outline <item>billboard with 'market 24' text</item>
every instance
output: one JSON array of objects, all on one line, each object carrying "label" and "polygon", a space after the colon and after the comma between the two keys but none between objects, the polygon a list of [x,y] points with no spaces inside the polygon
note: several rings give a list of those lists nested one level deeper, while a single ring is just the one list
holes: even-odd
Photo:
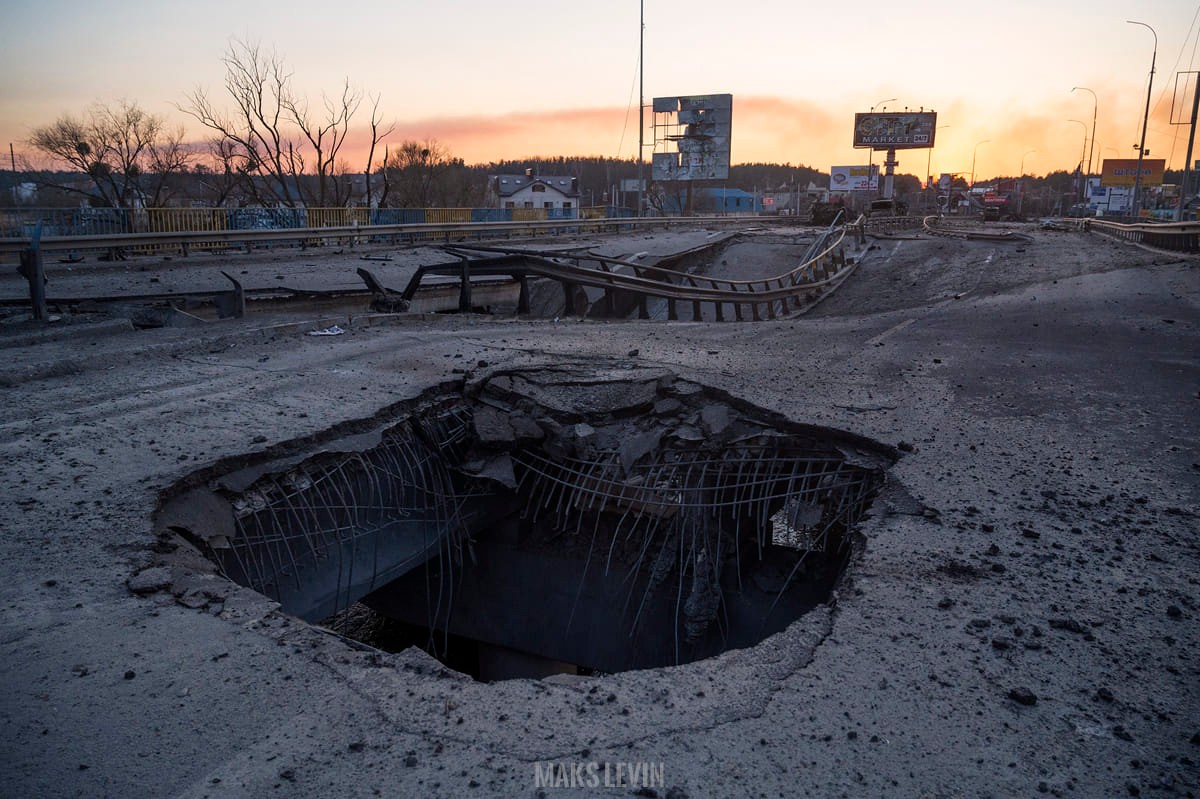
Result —
[{"label": "billboard with 'market 24' text", "polygon": [[869,148],[876,150],[933,148],[936,125],[936,112],[911,112],[856,113],[855,118],[853,147],[858,148]]}]

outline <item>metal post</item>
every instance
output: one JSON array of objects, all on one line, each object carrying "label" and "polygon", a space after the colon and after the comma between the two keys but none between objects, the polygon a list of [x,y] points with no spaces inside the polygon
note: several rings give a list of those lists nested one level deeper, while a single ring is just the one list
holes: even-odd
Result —
[{"label": "metal post", "polygon": [[[1079,163],[1079,167],[1077,170],[1077,176],[1082,172],[1084,157],[1086,153],[1088,140],[1087,135],[1087,125],[1083,121],[1072,119],[1066,121],[1074,122],[1082,126],[1084,136],[1081,147],[1081,157]],[[1079,196],[1077,199],[1084,201],[1084,183],[1083,176],[1080,174],[1079,185]]]},{"label": "metal post", "polygon": [[882,197],[886,200],[893,199],[894,191],[894,168],[899,164],[895,156],[896,152],[894,148],[889,148],[886,155],[884,185]]},{"label": "metal post", "polygon": [[990,143],[990,140],[984,140],[977,143],[973,149],[971,173],[971,179],[969,187],[969,190],[973,190],[975,183],[975,175],[976,155],[979,146],[985,143]]},{"label": "metal post", "polygon": [[1191,183],[1192,157],[1198,114],[1200,110],[1200,72],[1196,72],[1196,86],[1194,90],[1193,104],[1190,123],[1190,127],[1183,181],[1180,191],[1179,205],[1176,217],[1178,222],[1183,220],[1183,208],[1187,198],[1188,189]]},{"label": "metal post", "polygon": [[642,216],[644,197],[644,175],[643,166],[644,144],[644,32],[645,28],[644,17],[644,0],[640,1],[639,36],[639,131],[637,165],[638,185],[636,218]]},{"label": "metal post", "polygon": [[1154,50],[1152,56],[1152,62],[1149,76],[1145,109],[1140,143],[1138,149],[1138,159],[1133,196],[1133,212],[1136,218],[1140,218],[1140,194],[1142,178],[1142,167],[1145,151],[1145,143],[1156,59],[1157,43],[1157,35],[1153,28],[1145,23],[1127,20],[1128,24],[1139,25],[1150,29],[1154,38]]},{"label": "metal post", "polygon": [[1093,109],[1092,131],[1090,143],[1088,150],[1088,178],[1093,170],[1093,158],[1095,146],[1095,133],[1097,117],[1098,99],[1094,91],[1086,87],[1073,87],[1072,92],[1078,89],[1087,91],[1093,95],[1094,102]]},{"label": "metal post", "polygon": [[40,239],[42,231],[42,223],[40,219],[35,228],[29,247],[20,254],[20,264],[17,271],[28,280],[29,285],[32,313],[32,318],[36,321],[45,321],[48,315],[45,288],[45,276]]}]

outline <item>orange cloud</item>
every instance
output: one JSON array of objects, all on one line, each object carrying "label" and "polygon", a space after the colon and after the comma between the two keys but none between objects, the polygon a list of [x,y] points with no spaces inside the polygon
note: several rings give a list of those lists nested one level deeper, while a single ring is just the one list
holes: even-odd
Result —
[{"label": "orange cloud", "polygon": [[[964,100],[938,110],[939,124],[935,150],[900,150],[898,172],[922,176],[928,164],[931,172],[969,172],[974,158],[978,178],[1016,175],[1022,168],[1027,173],[1041,175],[1057,170],[1073,170],[1080,159],[1091,155],[1096,173],[1103,158],[1132,157],[1140,132],[1145,95],[1135,96],[1099,85],[1094,88],[1098,97],[1095,145],[1091,143],[1092,100],[1090,94],[1065,92],[1061,101],[1049,108],[982,108]],[[449,116],[398,122],[385,142],[394,146],[405,140],[435,140],[453,155],[471,164],[549,156],[593,156],[631,159],[637,151],[637,109],[595,107],[492,115]],[[732,160],[735,164],[756,162],[789,163],[827,170],[833,164],[867,163],[869,153],[852,149],[853,114],[863,110],[850,103],[838,107],[802,100],[763,96],[734,97]],[[1175,168],[1182,166],[1188,126],[1171,125],[1171,95],[1159,102],[1156,90],[1146,148]],[[367,129],[353,130],[342,151],[343,158],[355,171],[364,168],[370,139]],[[652,151],[652,134],[647,132],[645,156],[648,162]],[[382,145],[375,152],[376,165],[384,158]],[[884,158],[880,152],[872,157],[878,165]],[[1084,121],[1086,129],[1069,121]]]},{"label": "orange cloud", "polygon": [[[470,164],[540,156],[590,156],[634,158],[637,148],[638,121],[635,109],[627,114],[623,108],[601,107],[487,116],[483,115],[433,118],[397,124],[387,142],[433,139]],[[849,147],[851,122],[839,120],[818,105],[801,101],[753,97],[735,100],[732,153],[734,163],[761,162],[818,163],[822,151]],[[365,161],[370,132],[357,129],[349,138],[343,152],[351,163]],[[653,133],[646,132],[646,159],[652,151]],[[649,126],[652,115],[647,111],[646,121]]]}]

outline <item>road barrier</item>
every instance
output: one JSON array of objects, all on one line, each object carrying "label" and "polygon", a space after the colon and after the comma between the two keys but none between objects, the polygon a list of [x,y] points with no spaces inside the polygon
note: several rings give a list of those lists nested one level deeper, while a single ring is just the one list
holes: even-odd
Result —
[{"label": "road barrier", "polygon": [[1093,232],[1151,247],[1179,252],[1194,253],[1200,252],[1200,222],[1195,221],[1171,223],[1136,223],[1128,224],[1112,222],[1101,219],[1083,219],[1076,222],[1079,228],[1086,232]]},{"label": "road barrier", "polygon": [[[472,209],[454,209],[465,213],[443,215],[443,220],[435,222],[287,227],[284,223],[303,218],[306,222],[312,209],[302,216],[291,213],[302,209],[238,209],[256,214],[230,218],[235,228],[180,231],[120,232],[97,233],[92,226],[74,227],[69,232],[54,223],[43,226],[41,250],[79,252],[102,250],[120,257],[126,253],[154,253],[171,250],[187,255],[190,249],[225,249],[288,244],[303,247],[331,244],[354,246],[358,244],[391,242],[395,243],[450,242],[518,236],[567,235],[687,226],[735,226],[796,223],[791,217],[664,217],[482,221],[472,221]],[[33,240],[32,229],[25,235],[0,238],[0,256],[15,255],[30,248]],[[319,216],[320,221],[327,221],[329,217]]]}]

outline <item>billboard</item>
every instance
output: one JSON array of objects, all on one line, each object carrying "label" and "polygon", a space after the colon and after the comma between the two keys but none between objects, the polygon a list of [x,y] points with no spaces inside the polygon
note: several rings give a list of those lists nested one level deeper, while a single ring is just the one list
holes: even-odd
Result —
[{"label": "billboard", "polygon": [[651,164],[651,179],[659,181],[722,180],[728,179],[730,160],[732,101],[732,94],[706,95],[653,98],[655,152]]},{"label": "billboard", "polygon": [[[1113,187],[1133,187],[1136,182],[1138,163],[1137,159],[1104,159],[1101,174],[1101,185]],[[1141,185],[1146,186],[1154,186],[1161,185],[1164,177],[1165,159],[1156,159],[1144,158],[1142,162],[1142,176]]]},{"label": "billboard", "polygon": [[853,147],[858,148],[869,148],[876,150],[930,148],[934,146],[936,123],[936,112],[883,112],[879,113],[855,113]]},{"label": "billboard", "polygon": [[878,190],[879,167],[875,165],[862,165],[860,166],[831,166],[830,191]]}]

